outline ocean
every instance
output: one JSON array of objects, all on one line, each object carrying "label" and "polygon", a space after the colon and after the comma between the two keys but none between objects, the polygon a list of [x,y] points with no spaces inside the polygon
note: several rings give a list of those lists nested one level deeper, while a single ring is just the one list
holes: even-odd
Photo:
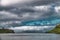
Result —
[{"label": "ocean", "polygon": [[0,34],[0,40],[60,40],[60,34],[54,34],[42,33],[10,33],[8,34]]}]

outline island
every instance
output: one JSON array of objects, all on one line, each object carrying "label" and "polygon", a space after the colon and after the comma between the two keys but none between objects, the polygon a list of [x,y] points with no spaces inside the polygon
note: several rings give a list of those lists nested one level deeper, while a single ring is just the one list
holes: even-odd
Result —
[{"label": "island", "polygon": [[47,33],[51,33],[60,34],[60,24],[59,24],[52,30],[47,32]]},{"label": "island", "polygon": [[0,33],[14,33],[14,31],[9,29],[6,29],[2,28],[1,30],[0,28]]}]

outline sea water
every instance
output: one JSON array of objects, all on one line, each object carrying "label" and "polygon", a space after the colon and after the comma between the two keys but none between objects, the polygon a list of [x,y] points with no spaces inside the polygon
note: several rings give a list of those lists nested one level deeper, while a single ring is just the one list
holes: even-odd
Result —
[{"label": "sea water", "polygon": [[54,34],[42,33],[10,33],[8,34],[0,34],[0,40],[60,40],[60,34]]}]

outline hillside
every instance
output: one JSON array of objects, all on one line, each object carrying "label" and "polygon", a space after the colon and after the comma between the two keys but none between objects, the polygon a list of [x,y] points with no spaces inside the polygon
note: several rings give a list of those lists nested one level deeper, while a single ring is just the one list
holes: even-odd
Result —
[{"label": "hillside", "polygon": [[56,26],[56,28],[48,32],[49,33],[53,33],[60,34],[60,24]]},{"label": "hillside", "polygon": [[0,29],[0,33],[14,33],[14,31],[13,30],[5,29]]}]

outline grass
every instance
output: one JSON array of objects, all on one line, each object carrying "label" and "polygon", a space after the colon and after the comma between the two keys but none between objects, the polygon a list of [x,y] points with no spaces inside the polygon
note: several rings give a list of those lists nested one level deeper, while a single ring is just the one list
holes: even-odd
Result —
[{"label": "grass", "polygon": [[49,33],[53,33],[60,34],[60,24],[56,26],[56,28],[48,32]]}]

